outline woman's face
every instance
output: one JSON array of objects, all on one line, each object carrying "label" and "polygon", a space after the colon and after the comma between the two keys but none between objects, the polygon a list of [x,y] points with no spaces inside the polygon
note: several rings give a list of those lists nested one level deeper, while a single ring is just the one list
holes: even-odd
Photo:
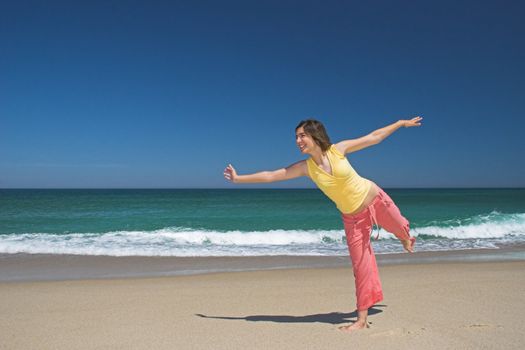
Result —
[{"label": "woman's face", "polygon": [[299,127],[296,131],[296,143],[301,152],[301,153],[306,154],[311,153],[316,146],[317,146],[315,142],[311,136],[305,133],[303,127]]}]

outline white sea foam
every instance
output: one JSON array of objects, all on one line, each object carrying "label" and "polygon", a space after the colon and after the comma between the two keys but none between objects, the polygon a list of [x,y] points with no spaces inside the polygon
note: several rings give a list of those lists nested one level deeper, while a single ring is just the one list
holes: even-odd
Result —
[{"label": "white sea foam", "polygon": [[[348,253],[343,230],[287,230],[253,231],[248,232],[234,231],[221,232],[217,231],[188,229],[176,227],[150,231],[121,231],[102,233],[76,233],[60,234],[38,233],[8,234],[0,235],[0,253],[25,253],[70,254],[125,256],[219,256],[282,255],[343,255]],[[411,235],[420,237],[417,244],[418,250],[445,250],[483,248],[496,248],[499,243],[525,242],[525,214],[506,214],[492,213],[487,216],[479,216],[460,222],[455,226],[440,227],[436,225],[412,228]],[[403,251],[394,236],[382,229],[379,241],[374,242],[374,249],[379,253]]]},{"label": "white sea foam", "polygon": [[[417,235],[421,235],[454,239],[480,239],[501,238],[515,236],[525,236],[525,214],[501,214],[494,212],[488,215],[478,216],[462,221],[463,224],[456,226],[438,227],[440,226],[431,226],[416,228],[413,232]],[[466,224],[464,222],[472,222]]]},{"label": "white sea foam", "polygon": [[58,235],[54,234],[40,233],[9,235],[0,235],[0,253],[17,253],[21,252],[32,253],[105,255],[167,255],[182,256],[205,255],[241,255],[252,255],[264,251],[268,253],[270,246],[275,252],[285,253],[301,247],[313,247],[318,244],[333,245],[341,243],[344,235],[344,231],[307,231],[279,230],[259,232],[247,232],[235,231],[223,232],[174,228],[166,228],[161,230],[151,231],[126,231],[110,232],[102,234],[86,233],[77,233]]}]

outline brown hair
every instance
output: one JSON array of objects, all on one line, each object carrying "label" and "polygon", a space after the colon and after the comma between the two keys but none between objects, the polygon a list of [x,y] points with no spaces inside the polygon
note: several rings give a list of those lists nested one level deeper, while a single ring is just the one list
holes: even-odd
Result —
[{"label": "brown hair", "polygon": [[296,128],[295,131],[301,127],[302,127],[306,134],[312,137],[316,144],[321,148],[324,153],[330,148],[331,144],[329,137],[325,129],[324,125],[320,122],[314,119],[308,119],[300,122]]}]

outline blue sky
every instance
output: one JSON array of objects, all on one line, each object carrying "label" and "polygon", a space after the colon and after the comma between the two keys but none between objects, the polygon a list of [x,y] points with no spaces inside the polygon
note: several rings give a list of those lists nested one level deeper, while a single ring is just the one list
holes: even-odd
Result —
[{"label": "blue sky", "polygon": [[[525,121],[525,5],[518,1],[220,1],[33,1],[1,1],[0,6],[0,188],[247,188],[226,183],[221,172],[229,162],[241,173],[280,168],[303,158],[295,146],[294,129],[300,120],[313,117],[324,122],[333,141],[358,137],[400,119],[421,115],[425,118],[421,128],[401,129],[381,144],[350,155],[349,159],[359,173],[385,187],[525,187],[524,139]],[[307,178],[252,187],[314,187]]]}]

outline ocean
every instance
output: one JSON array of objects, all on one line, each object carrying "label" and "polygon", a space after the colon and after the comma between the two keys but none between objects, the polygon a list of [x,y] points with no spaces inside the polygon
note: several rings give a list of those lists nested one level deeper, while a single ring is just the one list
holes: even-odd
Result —
[{"label": "ocean", "polygon": [[[348,254],[341,217],[334,204],[316,189],[62,189],[2,189],[0,193],[0,254],[30,253],[124,256],[260,256],[283,255],[336,256]],[[416,251],[443,251],[480,248],[491,249],[525,242],[525,189],[390,189],[386,190],[411,224],[411,235],[418,237]],[[390,232],[380,230],[379,239],[372,242],[377,254],[403,252],[401,245]]]}]

